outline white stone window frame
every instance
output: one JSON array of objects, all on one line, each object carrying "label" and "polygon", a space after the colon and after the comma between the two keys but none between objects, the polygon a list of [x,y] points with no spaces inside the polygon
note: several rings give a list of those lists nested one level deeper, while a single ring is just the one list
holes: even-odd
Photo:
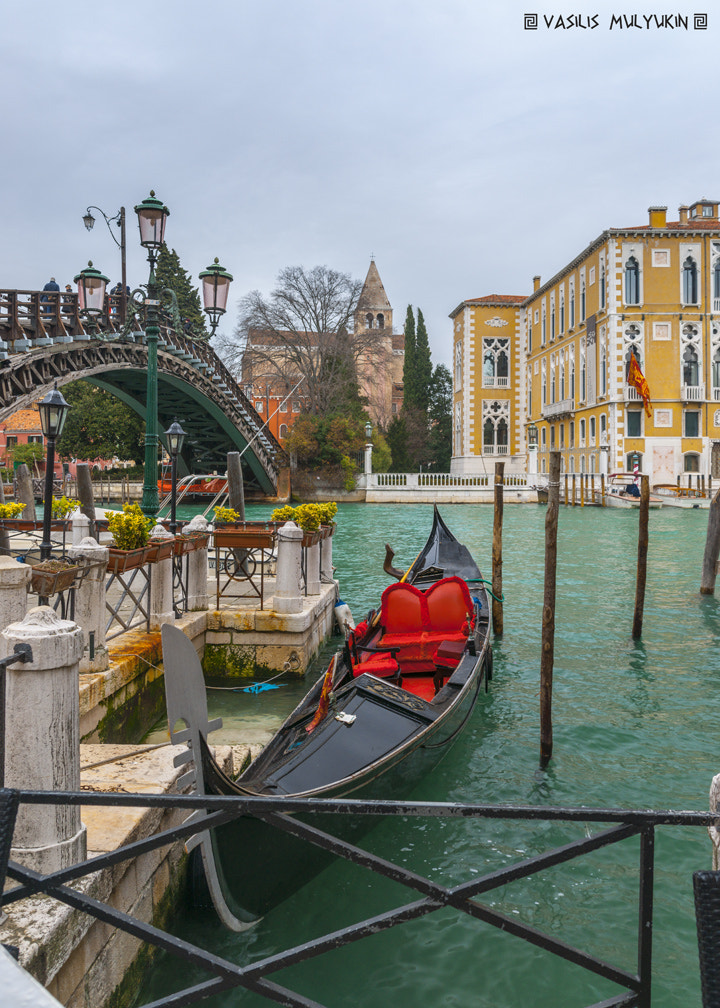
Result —
[{"label": "white stone window frame", "polygon": [[[644,298],[644,265],[643,246],[636,243],[623,244],[621,251],[622,277],[621,287],[622,289],[622,302],[625,307],[636,307],[643,304]],[[627,299],[626,268],[631,258],[635,259],[638,265],[638,300],[630,302]]]},{"label": "white stone window frame", "polygon": [[[698,306],[702,303],[702,271],[701,248],[699,245],[683,245],[680,249],[679,261],[678,265],[679,269],[679,278],[680,302],[683,307],[689,307],[694,308]],[[684,276],[685,264],[688,259],[692,259],[695,265],[696,271],[696,299],[693,301],[687,301],[683,298],[685,293],[684,286]]]},{"label": "white stone window frame", "polygon": [[703,383],[704,366],[703,362],[702,331],[701,323],[695,321],[681,322],[680,333],[680,352],[679,356],[680,376],[680,382],[682,387],[686,386],[683,373],[684,363],[684,353],[687,347],[693,347],[697,355],[697,386],[690,387],[701,387]]},{"label": "white stone window frame", "polygon": [[[483,454],[509,454],[511,440],[510,421],[510,400],[483,400],[482,409],[481,428],[482,446]],[[493,451],[486,452],[485,428],[488,421],[492,422],[495,432],[495,437],[493,443]],[[497,438],[498,428],[503,421],[506,425],[507,435],[507,444],[503,446],[499,445]]]},{"label": "white stone window frame", "polygon": [[[510,375],[511,361],[510,357],[511,347],[510,337],[490,336],[482,336],[482,387],[491,388],[508,388],[510,384]],[[506,355],[508,376],[498,376],[497,371],[498,359],[502,352]],[[493,372],[492,376],[485,374],[485,362],[488,355],[492,355],[493,363]]]}]

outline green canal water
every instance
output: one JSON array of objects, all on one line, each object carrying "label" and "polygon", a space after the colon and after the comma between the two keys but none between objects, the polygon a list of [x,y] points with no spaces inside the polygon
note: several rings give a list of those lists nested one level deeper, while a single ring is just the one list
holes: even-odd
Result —
[{"label": "green canal water", "polygon": [[[642,642],[632,641],[638,514],[628,511],[560,508],[554,682],[554,754],[547,772],[539,771],[539,665],[546,509],[532,504],[505,507],[503,544],[504,636],[494,643],[495,673],[489,694],[482,695],[466,732],[438,767],[408,796],[416,800],[621,808],[707,809],[709,784],[720,763],[714,742],[720,701],[719,602],[698,594],[708,512],[667,509],[651,512],[647,595]],[[275,981],[333,1008],[414,1008],[419,1005],[553,1008],[590,1005],[620,993],[617,987],[453,910],[444,910],[274,975]],[[636,965],[638,840],[634,839],[487,895],[486,904],[632,971]],[[175,933],[243,965],[416,898],[413,893],[351,865],[334,865],[243,936],[228,933],[211,917],[184,909],[174,921]],[[387,819],[365,838],[368,848],[446,885],[514,863],[591,831],[580,825]],[[657,833],[653,989],[653,1008],[690,1008],[701,1005],[692,896],[692,871],[710,866],[711,844],[704,829],[661,828]],[[341,505],[332,553],[343,596],[359,620],[376,601],[387,580],[381,569],[386,541],[394,545],[396,567],[408,566],[426,539],[433,509],[426,505]],[[443,509],[445,520],[490,577],[493,507],[454,505]],[[293,687],[265,694],[211,694],[210,701],[228,718],[247,719],[294,704]],[[141,1004],[208,976],[164,957],[139,997]],[[272,1002],[239,989],[203,1002],[214,1008],[255,1008]],[[248,517],[267,517],[269,508],[251,507]]]}]

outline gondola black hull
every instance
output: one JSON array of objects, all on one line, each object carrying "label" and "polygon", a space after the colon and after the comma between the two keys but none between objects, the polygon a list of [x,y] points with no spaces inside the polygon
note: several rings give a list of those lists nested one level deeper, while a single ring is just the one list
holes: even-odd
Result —
[{"label": "gondola black hull", "polygon": [[[362,664],[353,663],[347,646],[336,670],[332,703],[326,715],[313,726],[324,682],[318,681],[259,756],[237,780],[231,780],[221,771],[205,745],[203,757],[203,775],[207,794],[291,796],[295,798],[322,799],[352,798],[381,800],[403,798],[436,765],[461,732],[471,714],[480,689],[486,688],[492,669],[489,609],[482,578],[467,550],[456,541],[436,512],[429,542],[404,577],[421,591],[441,579],[461,575],[473,588],[474,617],[457,662],[436,695],[427,700],[403,686],[362,671]],[[329,864],[333,854],[274,826],[271,818],[245,816],[211,831],[213,858],[226,904],[239,921],[251,923],[284,900]],[[300,821],[352,843],[377,821],[373,815],[298,815]]]}]

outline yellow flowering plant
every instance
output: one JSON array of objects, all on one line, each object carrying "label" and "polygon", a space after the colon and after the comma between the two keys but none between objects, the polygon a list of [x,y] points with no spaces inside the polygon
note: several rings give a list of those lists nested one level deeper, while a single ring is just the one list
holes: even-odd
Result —
[{"label": "yellow flowering plant", "polygon": [[240,514],[232,508],[219,506],[214,509],[215,522],[224,523],[233,523],[241,520]]},{"label": "yellow flowering plant", "polygon": [[114,544],[120,549],[129,550],[141,548],[147,544],[150,532],[154,525],[153,521],[145,516],[138,504],[124,504],[122,512],[108,513],[108,527],[113,536]]},{"label": "yellow flowering plant", "polygon": [[79,501],[64,496],[58,499],[52,497],[52,509],[51,513],[53,518],[58,519],[62,519],[67,517],[71,513],[79,507]]},{"label": "yellow flowering plant", "polygon": [[13,519],[18,518],[27,505],[24,503],[16,502],[0,503],[0,519],[6,518],[9,519]]}]

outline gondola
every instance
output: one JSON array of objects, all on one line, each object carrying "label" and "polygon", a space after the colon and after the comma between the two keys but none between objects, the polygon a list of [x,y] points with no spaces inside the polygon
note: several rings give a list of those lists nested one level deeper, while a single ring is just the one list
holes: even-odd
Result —
[{"label": "gondola", "polygon": [[[453,744],[468,720],[481,687],[486,688],[492,672],[489,601],[482,575],[468,550],[450,532],[435,507],[431,533],[425,545],[404,575],[390,566],[391,549],[384,568],[400,579],[385,588],[378,606],[349,635],[341,650],[259,755],[234,781],[217,764],[207,743],[207,733],[219,725],[205,723],[208,711],[189,713],[190,687],[175,678],[174,669],[195,667],[202,692],[202,675],[192,643],[169,624],[162,628],[168,713],[172,741],[188,741],[192,749],[179,758],[189,760],[193,751],[201,753],[195,784],[200,793],[237,796],[272,795],[314,799],[347,797],[381,799],[403,798]],[[201,838],[202,859],[214,905],[226,925],[238,931],[252,924],[330,863],[332,855],[255,817],[245,816],[206,832]],[[301,815],[302,821],[351,841],[372,825],[372,816],[337,817]],[[179,721],[190,725],[190,731],[171,732]]]}]

